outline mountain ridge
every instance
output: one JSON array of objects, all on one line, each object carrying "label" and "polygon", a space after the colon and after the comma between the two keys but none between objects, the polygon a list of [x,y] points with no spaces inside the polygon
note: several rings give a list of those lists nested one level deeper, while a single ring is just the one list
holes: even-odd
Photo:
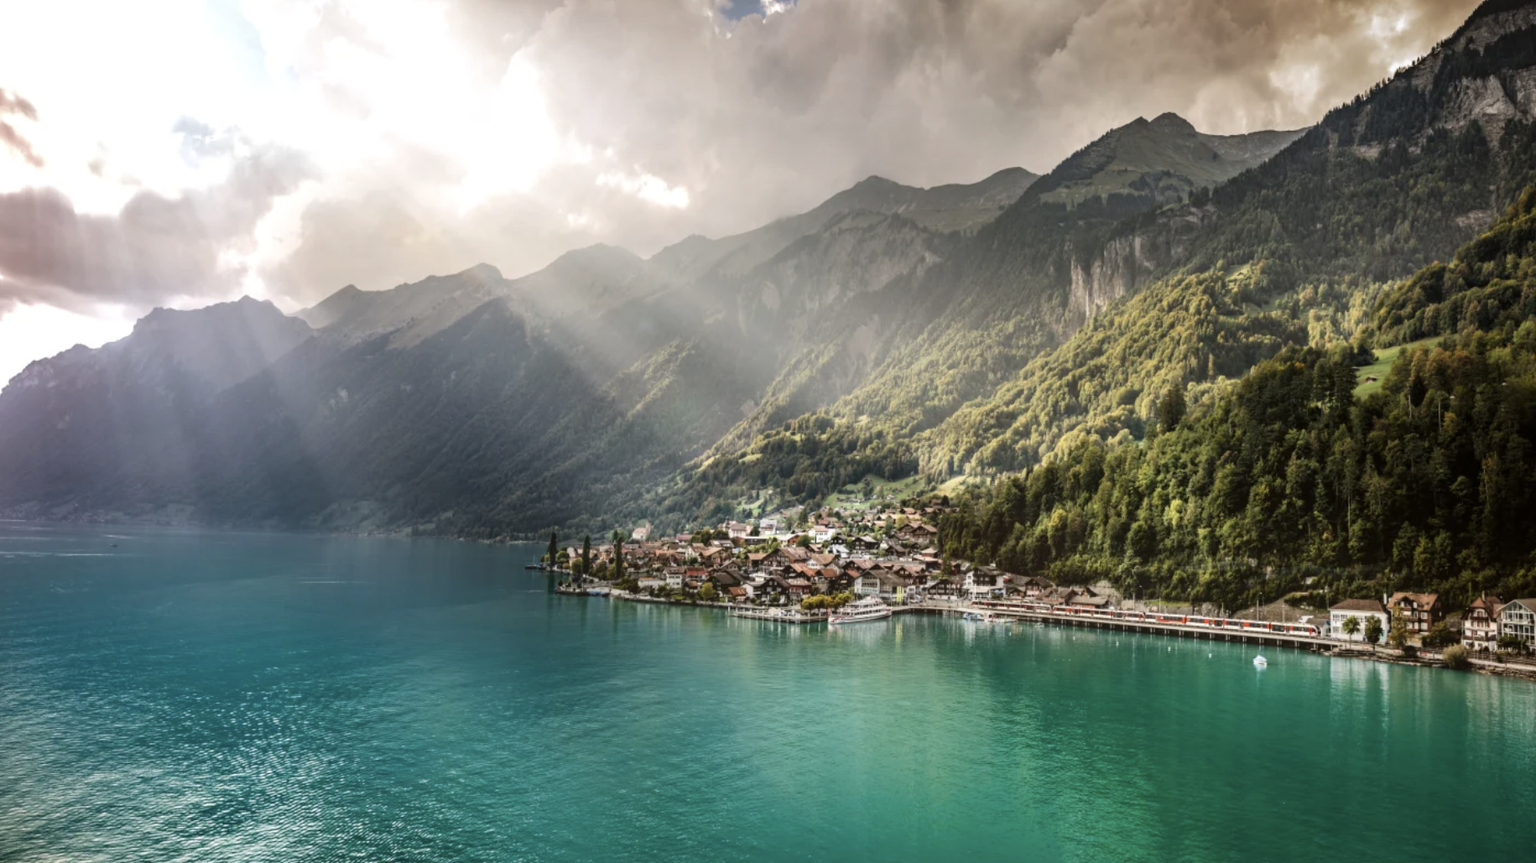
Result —
[{"label": "mountain ridge", "polygon": [[[1185,386],[1198,408],[1252,368],[1291,348],[1369,337],[1370,304],[1396,280],[1476,234],[1468,213],[1493,211],[1530,172],[1536,136],[1526,115],[1523,8],[1486,15],[1438,48],[1426,90],[1410,84],[1418,64],[1307,130],[1209,137],[1171,113],[1110,129],[1041,178],[1006,169],[979,182],[918,190],[872,176],[798,215],[722,239],[688,238],[644,260],[616,248],[578,249],[519,279],[482,266],[377,292],[342,289],[309,309],[286,350],[253,374],[190,375],[168,350],[138,370],[105,354],[71,353],[52,367],[94,363],[103,373],[41,397],[0,390],[0,511],[26,516],[94,513],[343,530],[407,530],[485,538],[646,518],[663,527],[738,516],[756,507],[815,502],[865,476],[961,484],[1037,468],[1083,439],[1135,444],[1149,434],[1162,387]],[[82,439],[55,432],[87,417],[115,441],[99,458],[70,461]],[[1492,79],[1516,115],[1482,112],[1464,97]],[[1136,315],[1158,317],[1165,329],[1137,327]]]}]

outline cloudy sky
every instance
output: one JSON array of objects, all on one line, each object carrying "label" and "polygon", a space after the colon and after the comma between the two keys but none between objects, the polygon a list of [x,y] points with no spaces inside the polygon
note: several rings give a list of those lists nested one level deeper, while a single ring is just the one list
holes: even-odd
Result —
[{"label": "cloudy sky", "polygon": [[0,382],[37,357],[122,336],[136,317],[155,306],[194,307],[251,293],[289,310],[311,304],[348,283],[375,290],[488,261],[510,276],[537,269],[564,250],[605,241],[648,254],[691,233],[725,235],[804,209],[872,172],[915,185],[974,180],[1012,164],[1042,172],[1108,127],[1174,110],[1208,132],[1307,126],[1451,33],[1476,0],[631,0],[50,0],[0,7]]}]

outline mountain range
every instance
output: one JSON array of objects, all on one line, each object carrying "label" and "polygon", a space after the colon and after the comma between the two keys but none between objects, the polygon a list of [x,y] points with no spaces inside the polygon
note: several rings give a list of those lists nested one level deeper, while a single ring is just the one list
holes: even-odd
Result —
[{"label": "mountain range", "polygon": [[1490,228],[1536,178],[1536,4],[1491,0],[1428,55],[1308,129],[1214,137],[1170,113],[1111,130],[1041,177],[1013,167],[972,184],[919,189],[871,176],[809,211],[727,238],[690,237],[646,259],[605,245],[570,252],[536,273],[510,280],[488,264],[375,293],[348,286],[293,316],[250,298],[194,311],[155,310],[120,342],[36,361],[0,391],[0,514],[23,518],[110,519],[355,531],[410,531],[487,538],[530,535],[553,527],[596,530],[646,520],[671,528],[814,501],[868,478],[955,493],[1030,474],[1088,443],[1113,449],[1148,445],[1166,392],[1177,387],[1194,415],[1221,410],[1249,374],[1287,351],[1345,345],[1358,353],[1431,334],[1420,309],[1404,305],[1385,327],[1380,303]]}]

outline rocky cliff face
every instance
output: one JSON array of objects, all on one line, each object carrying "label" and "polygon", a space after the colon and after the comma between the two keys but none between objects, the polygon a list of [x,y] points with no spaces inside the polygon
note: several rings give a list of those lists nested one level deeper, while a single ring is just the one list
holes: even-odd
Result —
[{"label": "rocky cliff face", "polygon": [[1186,257],[1216,213],[1212,207],[1183,207],[1162,212],[1146,224],[1113,237],[1100,246],[1091,248],[1086,259],[1073,258],[1071,265],[1071,283],[1068,299],[1068,322],[1072,327],[1084,325],[1108,304],[1128,295]]}]

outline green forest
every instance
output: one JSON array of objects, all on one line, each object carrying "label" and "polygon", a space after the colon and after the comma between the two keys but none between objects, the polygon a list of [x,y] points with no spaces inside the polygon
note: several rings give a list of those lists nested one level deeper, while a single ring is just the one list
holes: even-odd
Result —
[{"label": "green forest", "polygon": [[1536,471],[1536,190],[1531,190],[1487,232],[1463,248],[1448,265],[1432,265],[1383,295],[1371,326],[1383,343],[1439,337],[1401,352],[1379,389],[1362,399],[1356,398],[1357,368],[1370,359],[1365,341],[1327,348],[1289,347],[1261,363],[1231,388],[1182,415],[1183,393],[1176,383],[1158,394],[1170,409],[1158,410],[1142,441],[1117,443],[1090,438],[965,500],[941,525],[945,553],[1074,582],[1107,579],[1124,591],[1237,607],[1306,588],[1323,600],[1400,589],[1438,590],[1459,603],[1487,590],[1510,596],[1536,592],[1536,533],[1530,529]]}]

